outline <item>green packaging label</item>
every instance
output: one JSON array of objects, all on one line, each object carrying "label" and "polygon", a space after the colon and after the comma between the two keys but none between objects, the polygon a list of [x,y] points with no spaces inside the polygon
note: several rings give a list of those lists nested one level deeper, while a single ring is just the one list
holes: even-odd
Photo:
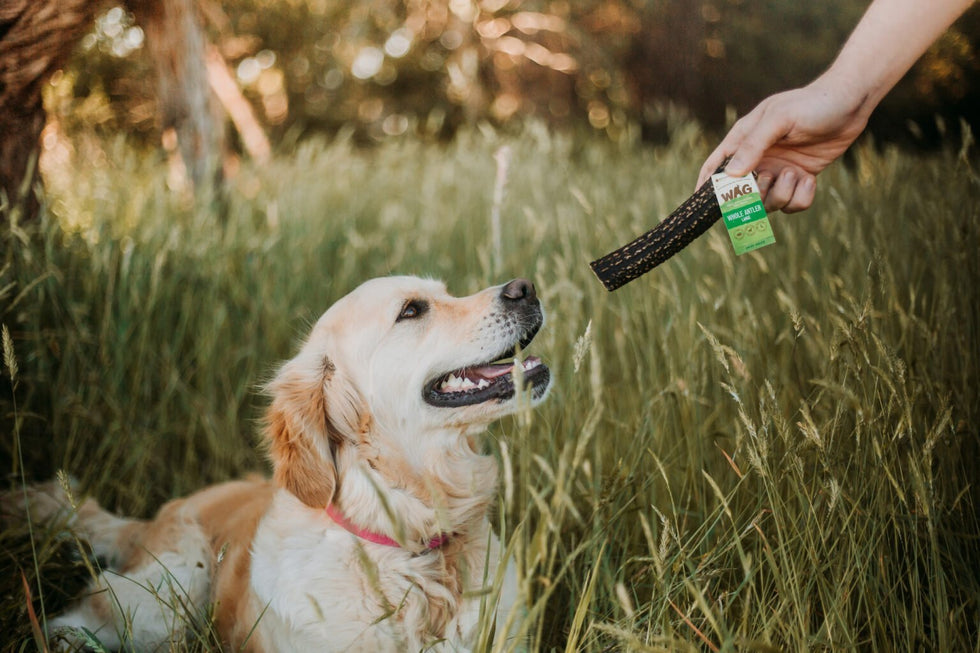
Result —
[{"label": "green packaging label", "polygon": [[744,177],[731,177],[722,172],[711,176],[712,181],[725,224],[737,255],[751,251],[774,243],[775,239],[772,229],[763,205],[756,181],[751,174]]}]

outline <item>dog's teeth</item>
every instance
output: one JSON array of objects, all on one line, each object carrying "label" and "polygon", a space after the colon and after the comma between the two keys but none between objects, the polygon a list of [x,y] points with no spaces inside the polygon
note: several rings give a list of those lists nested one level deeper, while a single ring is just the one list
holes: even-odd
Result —
[{"label": "dog's teeth", "polygon": [[[486,387],[483,385],[479,385],[468,377],[464,376],[458,376],[454,373],[448,376],[439,386],[441,391],[446,392],[454,392],[465,391],[480,387]],[[485,382],[481,378],[481,383]]]},{"label": "dog's teeth", "polygon": [[[484,389],[493,385],[494,381],[483,377],[477,372],[472,377],[463,372],[458,375],[454,372],[447,375],[438,386],[439,391],[444,393],[465,392]],[[532,357],[522,361],[517,358],[512,359],[512,372],[528,372],[542,365],[539,359]]]},{"label": "dog's teeth", "polygon": [[440,391],[450,391],[454,389],[459,386],[460,381],[454,374],[450,374],[440,385]]}]

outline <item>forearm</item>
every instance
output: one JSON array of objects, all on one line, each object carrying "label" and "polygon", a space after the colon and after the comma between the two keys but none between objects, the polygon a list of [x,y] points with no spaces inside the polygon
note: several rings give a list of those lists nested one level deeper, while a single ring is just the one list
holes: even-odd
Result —
[{"label": "forearm", "polygon": [[815,83],[832,87],[838,92],[844,91],[851,94],[855,112],[867,116],[881,100],[951,23],[971,5],[974,0],[874,0],[871,4],[832,65]]}]

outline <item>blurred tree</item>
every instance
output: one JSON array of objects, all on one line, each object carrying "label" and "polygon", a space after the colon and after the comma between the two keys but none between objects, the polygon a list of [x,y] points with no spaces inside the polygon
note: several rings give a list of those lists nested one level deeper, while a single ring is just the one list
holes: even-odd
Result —
[{"label": "blurred tree", "polygon": [[[5,0],[0,6],[0,177],[0,193],[27,218],[34,216],[38,207],[33,188],[37,175],[38,146],[46,118],[42,91],[46,82],[65,65],[78,42],[94,27],[113,42],[113,52],[122,58],[141,47],[145,36],[154,71],[156,107],[165,139],[178,149],[191,181],[198,187],[210,185],[217,175],[224,130],[213,109],[209,75],[221,74],[223,62],[207,61],[207,40],[197,0],[127,0],[139,26],[132,25],[123,9],[115,7],[96,21],[104,3],[90,0]],[[236,101],[233,92],[224,94],[225,106]],[[239,113],[239,126],[250,117]]]},{"label": "blurred tree", "polygon": [[42,100],[42,86],[53,74],[66,64],[75,42],[88,30],[100,4],[89,0],[5,0],[0,6],[0,191],[11,208],[22,212],[22,217],[33,218],[38,208],[33,186],[37,176],[38,141],[45,122],[45,112]]},{"label": "blurred tree", "polygon": [[648,107],[661,102],[671,102],[690,107],[696,114],[705,109],[709,110],[726,101],[719,88],[713,89],[713,95],[708,93],[705,77],[708,57],[723,54],[715,51],[717,38],[708,38],[713,9],[712,5],[693,2],[670,2],[661,0],[646,3],[637,14],[639,28],[631,38],[624,54],[626,68],[639,105]]},{"label": "blurred tree", "polygon": [[[233,68],[226,89],[239,91],[252,107],[256,118],[276,139],[293,141],[304,134],[350,128],[366,143],[411,132],[446,138],[462,125],[484,120],[499,124],[531,115],[555,125],[592,128],[616,139],[643,125],[643,134],[662,139],[677,106],[709,127],[722,127],[729,107],[743,113],[770,93],[808,82],[830,63],[867,4],[850,0],[803,3],[788,0],[411,0],[195,0],[204,11],[206,36]],[[975,124],[980,123],[976,50],[980,43],[975,7],[876,111],[872,126],[891,138],[909,131],[905,118],[930,119],[935,114],[962,115]],[[145,58],[115,47],[119,37],[98,33],[86,37],[82,52],[65,78],[77,100],[59,113],[63,121],[96,120],[107,127],[154,138],[158,133],[146,100],[154,96]],[[94,105],[100,110],[89,119],[78,108]]]},{"label": "blurred tree", "polygon": [[175,140],[183,162],[195,187],[200,188],[208,186],[218,171],[218,163],[222,149],[223,132],[213,106],[205,58],[207,42],[196,0],[127,0],[127,5],[145,32],[148,52],[156,70],[156,105],[165,141]]},{"label": "blurred tree", "polygon": [[894,137],[899,134],[901,139],[914,145],[941,140],[946,134],[948,120],[954,120],[953,128],[958,129],[955,119],[962,118],[976,131],[980,126],[980,60],[977,55],[980,44],[980,6],[976,5],[931,47],[898,87],[888,96],[879,111],[872,115],[868,128],[874,132]]},{"label": "blurred tree", "polygon": [[704,51],[708,59],[705,82],[709,88],[715,89],[714,96],[702,110],[719,122],[727,105],[744,114],[768,94],[808,83],[830,65],[849,33],[857,23],[868,3],[851,0],[828,0],[818,3],[799,3],[786,0],[713,0],[713,4],[705,6],[704,14],[710,21],[709,35]]}]

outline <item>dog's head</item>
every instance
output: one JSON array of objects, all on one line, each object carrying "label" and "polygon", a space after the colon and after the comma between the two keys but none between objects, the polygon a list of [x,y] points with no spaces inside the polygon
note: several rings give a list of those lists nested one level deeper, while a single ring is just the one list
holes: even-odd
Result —
[{"label": "dog's head", "polygon": [[459,299],[448,294],[443,283],[411,277],[388,277],[368,281],[335,303],[318,321],[297,356],[284,364],[267,388],[273,397],[268,416],[268,431],[276,481],[310,506],[322,507],[331,502],[342,470],[336,469],[343,449],[354,450],[373,467],[371,450],[393,459],[409,474],[428,457],[459,446],[460,441],[493,420],[515,411],[520,403],[516,388],[523,385],[533,405],[543,400],[551,384],[550,370],[535,356],[516,362],[515,353],[529,344],[543,323],[543,313],[533,285],[522,278]]}]

